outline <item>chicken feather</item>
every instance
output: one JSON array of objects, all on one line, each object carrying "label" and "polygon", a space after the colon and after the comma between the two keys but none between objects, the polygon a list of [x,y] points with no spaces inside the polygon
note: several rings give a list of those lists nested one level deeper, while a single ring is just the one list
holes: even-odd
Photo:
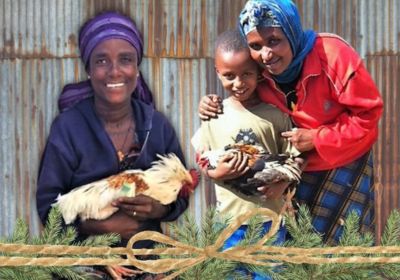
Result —
[{"label": "chicken feather", "polygon": [[222,149],[211,150],[203,152],[198,159],[198,164],[203,168],[208,168],[212,169],[216,167],[220,158],[229,153],[238,153],[240,152],[248,156],[248,165],[251,169],[245,174],[238,178],[225,181],[226,184],[230,185],[236,190],[245,195],[259,195],[258,187],[280,181],[285,181],[293,183],[299,183],[301,176],[300,162],[295,160],[292,156],[285,154],[273,154],[266,152],[260,145],[253,145],[237,143],[235,144],[226,146]]},{"label": "chicken feather", "polygon": [[131,170],[127,170],[118,174],[78,187],[65,194],[58,196],[57,201],[52,205],[59,207],[66,224],[71,224],[79,216],[82,220],[91,219],[103,220],[110,216],[119,209],[110,204],[118,198],[126,196],[131,197],[141,194],[149,196],[165,205],[172,203],[176,200],[180,192],[185,193],[193,191],[198,182],[197,173],[192,170],[188,171],[175,154],[171,153],[165,156],[156,155],[161,159],[153,162],[151,168],[144,171],[139,169]]}]

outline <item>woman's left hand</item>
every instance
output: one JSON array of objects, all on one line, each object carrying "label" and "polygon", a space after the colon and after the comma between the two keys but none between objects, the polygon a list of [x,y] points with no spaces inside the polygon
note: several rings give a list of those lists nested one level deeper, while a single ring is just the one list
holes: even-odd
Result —
[{"label": "woman's left hand", "polygon": [[141,220],[154,219],[158,219],[162,218],[168,214],[169,207],[160,203],[160,202],[148,196],[144,195],[139,195],[134,197],[121,197],[114,201],[112,205],[119,208],[126,213],[136,218]]},{"label": "woman's left hand", "polygon": [[298,128],[291,131],[289,131],[283,132],[281,135],[289,140],[293,145],[299,152],[304,152],[312,150],[315,148],[314,141],[317,131],[316,129],[310,129]]},{"label": "woman's left hand", "polygon": [[122,280],[126,278],[124,277],[128,277],[129,279],[132,277],[143,273],[143,271],[137,270],[133,270],[129,268],[117,265],[114,265],[110,266],[106,266],[106,269],[107,271],[113,279],[114,280]]}]

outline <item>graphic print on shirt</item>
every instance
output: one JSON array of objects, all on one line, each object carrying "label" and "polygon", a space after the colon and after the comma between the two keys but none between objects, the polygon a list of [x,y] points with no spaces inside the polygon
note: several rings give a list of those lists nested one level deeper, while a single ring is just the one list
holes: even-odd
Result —
[{"label": "graphic print on shirt", "polygon": [[239,132],[233,140],[235,141],[235,144],[239,144],[238,143],[242,144],[255,145],[259,144],[258,138],[257,136],[251,128],[249,129],[240,129]]}]

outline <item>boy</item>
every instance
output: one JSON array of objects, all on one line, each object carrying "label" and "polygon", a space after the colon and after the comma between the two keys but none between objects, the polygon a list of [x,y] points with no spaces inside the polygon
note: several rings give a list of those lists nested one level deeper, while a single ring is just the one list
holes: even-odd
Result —
[{"label": "boy", "polygon": [[[223,102],[224,114],[218,116],[218,118],[203,122],[193,138],[192,143],[198,154],[200,151],[220,149],[231,144],[244,144],[259,145],[267,152],[274,154],[285,153],[298,156],[298,152],[291,147],[288,141],[280,136],[280,132],[291,130],[291,123],[289,117],[273,106],[261,102],[256,92],[257,81],[259,77],[259,70],[257,64],[251,59],[247,43],[238,30],[223,32],[216,40],[215,61],[215,68],[222,85],[229,95]],[[288,184],[287,182],[278,183],[264,191],[267,197],[244,196],[228,185],[224,181],[242,176],[248,171],[246,156],[239,155],[226,156],[221,159],[215,169],[206,168],[202,170],[207,176],[216,181],[215,188],[217,203],[217,210],[223,215],[233,217],[254,208],[261,207],[268,208],[279,213],[283,205],[282,196]],[[227,249],[243,239],[247,226],[243,225],[226,242],[223,249]],[[281,226],[277,238],[277,242],[283,242],[286,230]],[[269,230],[271,224],[267,218],[264,227],[264,232]]]}]

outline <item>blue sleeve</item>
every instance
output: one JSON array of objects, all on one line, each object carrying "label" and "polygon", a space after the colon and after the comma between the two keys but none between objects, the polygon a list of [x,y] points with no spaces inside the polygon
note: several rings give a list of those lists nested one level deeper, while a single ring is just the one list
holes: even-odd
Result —
[{"label": "blue sleeve", "polygon": [[74,153],[63,139],[66,137],[57,131],[62,131],[57,128],[57,124],[53,125],[47,141],[45,149],[43,153],[39,170],[38,181],[36,196],[36,203],[39,216],[43,224],[45,224],[52,204],[55,202],[58,195],[63,194],[69,191],[68,186],[70,186],[73,174]]}]

